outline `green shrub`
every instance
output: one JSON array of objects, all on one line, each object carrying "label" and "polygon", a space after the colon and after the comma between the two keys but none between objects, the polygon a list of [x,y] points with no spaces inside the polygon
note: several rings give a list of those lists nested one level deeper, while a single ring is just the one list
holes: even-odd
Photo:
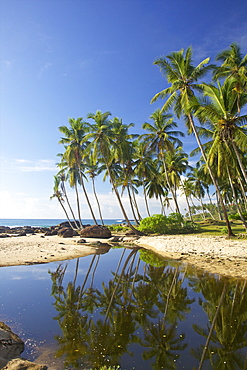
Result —
[{"label": "green shrub", "polygon": [[193,232],[199,228],[196,224],[190,221],[184,221],[183,216],[178,213],[172,213],[168,215],[170,216],[166,216],[159,214],[154,215],[146,218],[141,221],[138,229],[146,234],[176,234],[189,233]]},{"label": "green shrub", "polygon": [[228,228],[226,227],[222,227],[220,230],[221,234],[227,234],[228,232]]},{"label": "green shrub", "polygon": [[157,233],[159,234],[163,234],[167,233],[168,229],[168,225],[167,218],[166,216],[159,214],[158,214],[142,219],[138,228],[141,231],[147,234],[153,234]]},{"label": "green shrub", "polygon": [[[237,213],[229,215],[229,219],[234,220],[241,220],[239,213]],[[246,221],[247,219],[247,212],[242,212],[242,216],[243,216]]]},{"label": "green shrub", "polygon": [[184,222],[183,216],[181,214],[177,213],[170,213],[168,217],[167,216],[167,220],[168,224],[176,227],[181,227],[181,226]]},{"label": "green shrub", "polygon": [[107,225],[107,227],[109,230],[117,232],[122,231],[124,230],[125,232],[128,228],[128,227],[120,225],[116,225],[115,224],[111,225]]}]

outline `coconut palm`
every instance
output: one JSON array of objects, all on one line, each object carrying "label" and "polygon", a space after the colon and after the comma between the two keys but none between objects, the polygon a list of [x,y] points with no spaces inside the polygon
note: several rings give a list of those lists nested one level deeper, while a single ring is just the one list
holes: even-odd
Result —
[{"label": "coconut palm", "polygon": [[59,176],[55,175],[54,178],[54,183],[53,194],[50,198],[50,199],[57,198],[65,214],[71,228],[73,229],[73,227],[70,220],[68,213],[63,203],[64,203],[64,198],[63,200],[62,192],[59,190],[61,179]]},{"label": "coconut palm", "polygon": [[99,166],[99,162],[95,164],[92,158],[92,155],[90,155],[86,157],[86,169],[85,174],[88,174],[90,178],[92,181],[93,192],[95,197],[98,208],[99,214],[101,221],[102,225],[104,225],[103,217],[102,214],[99,200],[97,194],[95,184],[95,178],[100,174],[102,170],[102,166]]},{"label": "coconut palm", "polygon": [[[72,166],[67,163],[65,159],[62,159],[60,163],[57,164],[57,166],[62,169],[58,172],[58,176],[60,176],[61,180],[64,179],[65,181],[69,181],[69,183],[70,187],[75,189],[76,198],[77,210],[78,215],[79,225],[82,229],[83,225],[82,224],[79,194],[78,190],[79,176],[76,166]],[[78,223],[76,222],[74,213],[72,207],[70,207],[72,215],[76,225],[78,226]],[[64,156],[61,154],[57,154],[62,158]],[[65,191],[65,183],[63,187]]]},{"label": "coconut palm", "polygon": [[240,113],[239,99],[242,93],[246,92],[247,86],[247,53],[244,57],[241,53],[240,46],[235,43],[231,43],[230,48],[221,52],[216,56],[216,60],[222,62],[221,66],[216,68],[214,72],[214,76],[215,80],[220,78],[229,79],[233,82],[232,88],[237,94],[237,99],[238,113]]},{"label": "coconut palm", "polygon": [[182,142],[176,137],[180,136],[182,137],[185,135],[179,131],[173,130],[177,125],[174,121],[172,115],[163,113],[159,108],[149,118],[153,120],[152,124],[146,122],[142,126],[142,128],[150,132],[149,134],[145,134],[141,135],[141,137],[150,149],[154,151],[161,160],[163,164],[164,171],[167,184],[168,187],[171,192],[176,206],[177,212],[179,212],[179,208],[177,202],[175,194],[169,180],[165,159],[165,153],[174,150],[174,146],[177,145],[181,146]]},{"label": "coconut palm", "polygon": [[134,171],[137,176],[141,182],[142,183],[144,198],[145,203],[148,216],[150,216],[150,212],[147,199],[146,187],[149,182],[153,177],[157,177],[157,169],[154,163],[152,156],[152,152],[148,147],[145,142],[141,141],[140,140],[136,148],[134,160]]},{"label": "coconut palm", "polygon": [[189,198],[190,200],[192,195],[193,197],[194,191],[193,187],[193,183],[190,179],[186,178],[186,179],[180,181],[182,192],[185,196],[186,201],[190,218],[191,221],[193,221],[192,213],[191,211],[191,207],[189,203]]},{"label": "coconut palm", "polygon": [[205,215],[203,202],[202,200],[205,196],[206,192],[205,190],[207,185],[204,183],[201,177],[202,171],[201,173],[200,168],[193,168],[191,172],[188,174],[188,178],[191,182],[193,185],[193,194],[200,202],[203,216],[204,220],[206,217]]},{"label": "coconut palm", "polygon": [[194,91],[201,91],[201,86],[196,82],[201,78],[205,76],[208,72],[214,68],[214,66],[208,64],[210,59],[206,58],[195,67],[192,65],[192,49],[190,46],[185,52],[183,48],[179,52],[174,52],[167,56],[167,59],[163,58],[158,59],[153,63],[159,66],[162,74],[164,74],[171,86],[156,94],[150,102],[153,102],[160,98],[168,98],[162,108],[162,111],[166,111],[172,107],[178,117],[184,115],[190,133],[193,132],[200,148],[202,155],[215,187],[223,210],[225,219],[228,229],[228,235],[233,237],[233,234],[226,210],[217,181],[209,165],[199,136],[192,116],[191,101],[194,99],[195,95]]},{"label": "coconut palm", "polygon": [[110,166],[116,156],[116,137],[112,131],[111,132],[112,125],[111,121],[108,119],[111,113],[107,112],[103,113],[98,110],[95,114],[93,113],[88,114],[88,118],[93,120],[95,123],[87,123],[87,126],[90,131],[84,138],[84,141],[91,140],[91,142],[88,146],[88,150],[92,150],[92,157],[95,164],[98,159],[102,159],[106,167],[110,180],[112,186],[118,201],[120,207],[124,217],[128,225],[136,234],[141,235],[142,233],[135,229],[129,220],[114,180]]},{"label": "coconut palm", "polygon": [[94,214],[91,203],[88,196],[84,183],[82,170],[83,160],[85,154],[85,150],[88,144],[84,139],[86,133],[85,130],[85,123],[82,118],[75,119],[71,118],[69,119],[70,127],[64,126],[60,126],[59,129],[65,136],[58,142],[65,145],[65,151],[63,155],[62,160],[66,160],[69,165],[77,169],[79,178],[79,182],[82,187],[91,214],[95,224],[97,225],[97,221]]},{"label": "coconut palm", "polygon": [[230,156],[232,152],[236,158],[246,183],[247,183],[247,175],[245,167],[243,163],[243,153],[246,153],[247,141],[247,127],[246,123],[247,119],[247,115],[238,115],[238,109],[244,107],[247,102],[247,94],[242,94],[238,100],[237,94],[232,91],[232,81],[228,80],[222,85],[219,82],[217,87],[213,85],[203,84],[204,95],[208,98],[207,102],[201,103],[196,112],[195,113],[202,123],[210,122],[214,131],[214,137],[215,139],[208,155],[209,164],[214,160],[212,159],[213,155],[217,150],[218,154],[218,148],[222,141],[225,145],[225,148],[228,152]]},{"label": "coconut palm", "polygon": [[184,152],[183,151],[182,147],[174,148],[174,149],[175,150],[167,152],[165,161],[167,170],[167,174],[171,188],[173,189],[174,198],[176,207],[176,212],[180,214],[180,212],[177,200],[177,190],[179,189],[181,181],[181,175],[183,174],[190,168],[188,164],[188,155]]}]

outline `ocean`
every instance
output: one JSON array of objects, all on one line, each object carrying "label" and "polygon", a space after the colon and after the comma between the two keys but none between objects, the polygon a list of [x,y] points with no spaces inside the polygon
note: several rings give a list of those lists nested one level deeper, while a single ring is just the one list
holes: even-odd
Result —
[{"label": "ocean", "polygon": [[[42,227],[46,227],[55,226],[63,222],[67,221],[67,219],[0,219],[0,226],[18,227],[21,226]],[[115,224],[123,222],[123,220],[121,219],[108,219],[104,220],[104,225],[108,225]],[[82,220],[83,224],[94,224],[93,220],[91,219],[84,219]],[[99,224],[101,224],[100,220],[97,220]]]}]

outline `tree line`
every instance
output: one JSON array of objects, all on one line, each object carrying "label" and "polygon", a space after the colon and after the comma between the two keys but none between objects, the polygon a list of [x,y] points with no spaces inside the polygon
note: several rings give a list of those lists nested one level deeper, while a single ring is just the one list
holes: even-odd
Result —
[{"label": "tree line", "polygon": [[[217,64],[210,63],[210,58],[203,59],[198,65],[194,65],[192,48],[183,49],[156,60],[154,64],[158,66],[167,83],[168,87],[156,94],[151,101],[164,100],[163,106],[152,113],[150,121],[142,124],[144,133],[140,135],[129,133],[134,124],[126,124],[118,117],[111,117],[111,113],[98,111],[88,114],[86,118],[69,118],[69,125],[58,127],[63,136],[59,142],[63,145],[63,152],[59,154],[58,172],[54,177],[54,191],[52,197],[56,197],[63,208],[68,220],[74,220],[78,228],[83,228],[79,189],[82,189],[95,224],[97,220],[85,186],[85,181],[91,180],[96,203],[102,224],[104,225],[102,212],[95,185],[95,178],[102,173],[104,181],[108,179],[126,222],[136,233],[140,233],[133,225],[123,203],[123,194],[127,193],[131,211],[131,218],[138,225],[142,218],[136,194],[143,194],[147,216],[151,215],[149,200],[154,197],[160,201],[162,215],[174,203],[173,212],[182,213],[178,198],[178,192],[185,195],[188,211],[188,216],[193,221],[194,198],[200,202],[203,218],[207,213],[211,217],[225,220],[229,236],[233,236],[229,216],[229,205],[234,205],[246,229],[247,225],[244,214],[247,210],[247,175],[246,171],[247,155],[246,105],[247,99],[247,55],[242,55],[240,47],[233,42],[229,48],[219,53],[216,57]],[[195,167],[189,165],[189,154],[183,150],[184,133],[178,130],[176,119],[183,119],[187,130],[186,135],[194,135],[198,146],[190,154],[191,156],[201,154]],[[73,209],[67,196],[66,183],[75,190],[77,209]],[[215,190],[216,202],[211,201],[209,189],[211,185]]]}]

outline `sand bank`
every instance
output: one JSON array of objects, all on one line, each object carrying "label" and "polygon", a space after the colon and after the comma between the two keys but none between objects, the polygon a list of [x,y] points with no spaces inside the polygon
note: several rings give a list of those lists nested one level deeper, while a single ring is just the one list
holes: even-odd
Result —
[{"label": "sand bank", "polygon": [[[227,239],[223,236],[213,237],[204,237],[193,235],[174,235],[172,236],[142,237],[136,242],[137,245],[151,250],[165,257],[194,265],[195,266],[213,273],[218,273],[223,275],[247,279],[247,240],[243,240]],[[68,238],[64,238],[56,236],[45,236],[37,234],[27,236],[3,238],[0,239],[0,266],[10,266],[52,262],[86,256],[92,254],[98,253],[99,248],[85,244],[77,244],[79,237]],[[95,242],[100,239],[90,239],[85,242]],[[103,242],[107,242],[107,240],[99,240]]]},{"label": "sand bank", "polygon": [[137,244],[155,252],[167,258],[178,260],[184,263],[188,263],[212,273],[216,273],[227,276],[247,279],[247,240],[228,239],[224,236],[206,237],[191,235],[171,235],[173,236],[141,237],[137,242]]}]

